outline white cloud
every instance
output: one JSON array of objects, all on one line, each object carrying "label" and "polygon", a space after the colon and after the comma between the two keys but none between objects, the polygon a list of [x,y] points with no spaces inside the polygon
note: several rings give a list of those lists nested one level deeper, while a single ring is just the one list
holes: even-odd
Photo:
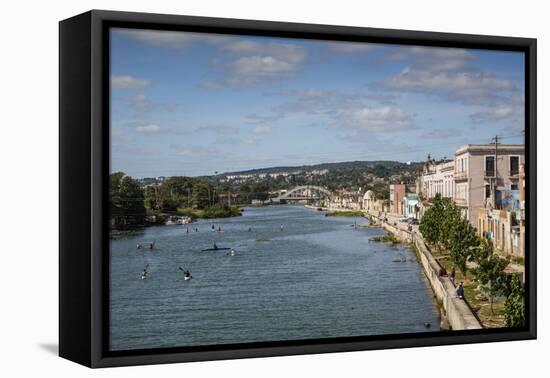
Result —
[{"label": "white cloud", "polygon": [[159,102],[151,100],[149,97],[142,93],[137,94],[132,96],[125,99],[129,107],[138,112],[148,112],[154,109],[161,109],[164,111],[169,112],[173,111],[177,108],[177,104],[173,102]]},{"label": "white cloud", "polygon": [[476,113],[475,113],[470,116],[473,121],[477,123],[490,122],[498,121],[510,118],[523,116],[523,108],[515,106],[503,105],[505,106],[498,106],[490,108],[488,110]]},{"label": "white cloud", "polygon": [[197,131],[203,131],[214,132],[218,134],[226,135],[230,135],[237,134],[241,131],[239,127],[231,126],[205,126],[198,128]]},{"label": "white cloud", "polygon": [[300,69],[307,59],[307,50],[300,46],[288,43],[270,42],[263,43],[251,40],[246,37],[172,31],[117,29],[116,32],[131,39],[151,46],[175,49],[181,49],[190,47],[195,43],[207,44],[216,49],[218,53],[222,55],[223,59],[218,57],[212,60],[212,65],[219,71],[218,78],[209,78],[202,83],[203,87],[213,89],[231,87],[239,87],[255,85],[270,79],[287,75],[291,75]]},{"label": "white cloud", "polygon": [[254,140],[247,138],[241,140],[241,144],[246,145],[252,145],[254,142]]},{"label": "white cloud", "polygon": [[132,108],[138,111],[148,111],[152,109],[153,105],[152,101],[146,96],[143,94],[136,94],[136,95],[130,98],[130,102],[129,103]]},{"label": "white cloud", "polygon": [[239,75],[246,76],[271,76],[292,73],[296,68],[296,64],[269,56],[251,56],[249,57],[243,57],[234,62],[234,72]]},{"label": "white cloud", "polygon": [[411,117],[400,109],[388,106],[387,106],[377,108],[373,107],[364,107],[351,113],[347,118],[348,122],[344,124],[344,126],[354,128],[364,129],[372,131],[385,131],[406,128],[412,126],[412,121]]},{"label": "white cloud", "polygon": [[382,62],[391,61],[407,61],[413,69],[419,69],[433,72],[448,71],[465,70],[473,67],[472,64],[475,60],[475,56],[469,51],[465,49],[455,48],[423,47],[416,46],[411,47],[403,47],[397,50],[393,50],[381,57]]},{"label": "white cloud", "polygon": [[271,127],[265,126],[257,126],[252,129],[252,133],[257,134],[267,134],[271,132],[272,131]]},{"label": "white cloud", "polygon": [[240,38],[222,42],[219,47],[230,56],[223,60],[228,63],[223,64],[217,59],[215,66],[221,69],[217,78],[206,80],[202,85],[210,89],[214,89],[231,87],[235,88],[255,85],[293,75],[300,70],[307,60],[307,50],[301,46],[284,43],[260,43]]},{"label": "white cloud", "polygon": [[503,79],[496,78],[494,74],[487,72],[433,72],[429,71],[406,68],[397,75],[386,80],[381,83],[383,88],[391,90],[411,92],[421,92],[467,103],[477,103],[482,100],[491,100],[497,98],[499,93],[504,92],[511,92],[516,90],[516,86],[512,81]]},{"label": "white cloud", "polygon": [[159,126],[155,124],[149,124],[147,125],[142,126],[138,126],[134,129],[137,131],[141,133],[145,133],[148,134],[152,133],[156,133],[160,132],[161,129],[160,126]]},{"label": "white cloud", "polygon": [[357,42],[327,42],[326,44],[329,50],[333,52],[340,53],[367,53],[381,48],[381,45],[377,44]]},{"label": "white cloud", "polygon": [[132,76],[126,75],[111,75],[111,87],[114,89],[139,89],[149,87],[151,83],[149,80],[141,79]]},{"label": "white cloud", "polygon": [[452,48],[420,47],[416,46],[399,49],[391,52],[382,57],[382,61],[405,61],[408,66],[396,74],[373,84],[373,89],[380,89],[396,93],[402,92],[409,93],[422,93],[426,95],[470,105],[495,106],[501,104],[519,91],[515,81],[497,77],[494,72],[483,69],[476,64],[477,57],[469,50]]},{"label": "white cloud", "polygon": [[240,38],[229,40],[222,44],[221,48],[225,51],[238,55],[245,56],[256,56],[265,57],[269,56],[275,59],[292,63],[301,63],[307,58],[307,50],[297,45],[286,43],[261,43]]}]

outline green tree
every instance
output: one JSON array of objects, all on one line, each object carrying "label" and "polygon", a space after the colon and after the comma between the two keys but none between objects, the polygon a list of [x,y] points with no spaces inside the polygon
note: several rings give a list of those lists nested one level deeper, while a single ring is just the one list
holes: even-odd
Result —
[{"label": "green tree", "polygon": [[427,242],[434,245],[439,243],[441,239],[441,228],[443,223],[444,217],[445,207],[440,194],[438,192],[434,198],[432,206],[427,210],[422,218],[419,228],[420,231]]},{"label": "green tree", "polygon": [[443,205],[442,219],[440,224],[439,233],[439,241],[446,250],[451,250],[453,241],[453,233],[456,228],[456,226],[462,222],[462,219],[460,211],[449,198],[445,198],[441,200]]},{"label": "green tree", "polygon": [[198,181],[193,184],[192,191],[192,202],[195,208],[204,209],[211,205],[211,195],[212,191],[210,185],[206,182],[202,181]]},{"label": "green tree", "polygon": [[513,275],[510,281],[510,293],[507,298],[505,302],[505,319],[507,327],[523,327],[525,324],[525,307],[524,290],[522,286],[519,278],[517,275]]},{"label": "green tree", "polygon": [[144,200],[146,208],[152,210],[159,210],[158,202],[157,201],[157,193],[158,187],[149,186],[145,188],[144,193]]},{"label": "green tree", "polygon": [[129,227],[143,225],[145,221],[146,212],[144,204],[144,198],[143,191],[137,182],[129,176],[127,176],[120,172],[110,175],[110,198],[111,216],[115,221],[115,226]]},{"label": "green tree", "polygon": [[475,248],[479,246],[480,239],[476,234],[474,229],[468,221],[463,219],[461,219],[454,224],[453,224],[449,232],[449,236],[448,245],[450,246],[449,251],[451,262],[460,269],[460,270],[464,275],[467,271],[467,262],[473,259],[475,250]]},{"label": "green tree", "polygon": [[494,314],[493,306],[494,298],[505,293],[507,286],[507,276],[504,272],[504,270],[508,264],[508,261],[501,258],[495,254],[493,252],[492,242],[482,239],[479,250],[482,251],[477,255],[478,259],[477,260],[478,266],[475,270],[476,278],[480,285],[481,291],[489,297],[491,306],[491,313]]},{"label": "green tree", "polygon": [[253,200],[254,199],[265,201],[269,198],[269,186],[266,182],[262,181],[256,183],[254,183],[251,188],[252,196]]},{"label": "green tree", "polygon": [[374,184],[373,184],[370,190],[372,190],[376,199],[379,200],[384,200],[389,199],[389,189],[387,184],[383,182],[378,182]]},{"label": "green tree", "polygon": [[119,219],[121,219],[123,213],[120,202],[119,189],[120,191],[120,180],[126,175],[122,172],[115,172],[110,175],[109,196],[110,213],[110,217],[116,221],[117,223]]}]

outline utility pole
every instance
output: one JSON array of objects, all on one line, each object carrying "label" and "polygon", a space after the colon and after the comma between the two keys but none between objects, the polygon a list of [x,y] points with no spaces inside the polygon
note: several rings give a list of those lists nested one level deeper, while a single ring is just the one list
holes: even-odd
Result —
[{"label": "utility pole", "polygon": [[494,172],[495,172],[494,182],[492,186],[493,193],[492,197],[493,201],[493,207],[496,208],[496,195],[498,184],[498,145],[499,137],[497,134],[493,139],[495,146]]}]

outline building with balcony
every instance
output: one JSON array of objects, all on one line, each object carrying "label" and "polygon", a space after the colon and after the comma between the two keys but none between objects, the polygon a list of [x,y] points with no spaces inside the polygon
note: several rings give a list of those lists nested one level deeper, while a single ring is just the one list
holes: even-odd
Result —
[{"label": "building with balcony", "polygon": [[520,208],[520,168],[524,163],[524,145],[506,144],[485,144],[483,145],[466,145],[456,150],[454,162],[455,203],[460,209],[463,215],[478,231],[480,235],[490,238],[498,249],[504,250],[508,253],[515,254],[521,244],[519,229],[516,220],[515,212]]},{"label": "building with balcony", "polygon": [[426,166],[420,181],[421,185],[420,191],[424,199],[428,200],[433,199],[438,192],[443,198],[454,198],[455,188],[454,176],[455,166],[455,160],[443,162],[437,164],[430,164]]}]

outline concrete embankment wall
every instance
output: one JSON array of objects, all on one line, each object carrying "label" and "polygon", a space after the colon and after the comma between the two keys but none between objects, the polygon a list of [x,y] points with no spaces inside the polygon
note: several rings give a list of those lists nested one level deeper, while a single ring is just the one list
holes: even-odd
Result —
[{"label": "concrete embankment wall", "polygon": [[479,329],[483,328],[477,318],[464,300],[455,297],[455,288],[448,277],[440,277],[439,274],[441,267],[429,251],[422,237],[416,233],[411,233],[398,227],[393,226],[382,220],[373,214],[370,213],[383,228],[401,240],[415,243],[419,254],[419,259],[425,274],[429,281],[437,300],[441,302],[446,314],[450,327],[454,330]]}]

